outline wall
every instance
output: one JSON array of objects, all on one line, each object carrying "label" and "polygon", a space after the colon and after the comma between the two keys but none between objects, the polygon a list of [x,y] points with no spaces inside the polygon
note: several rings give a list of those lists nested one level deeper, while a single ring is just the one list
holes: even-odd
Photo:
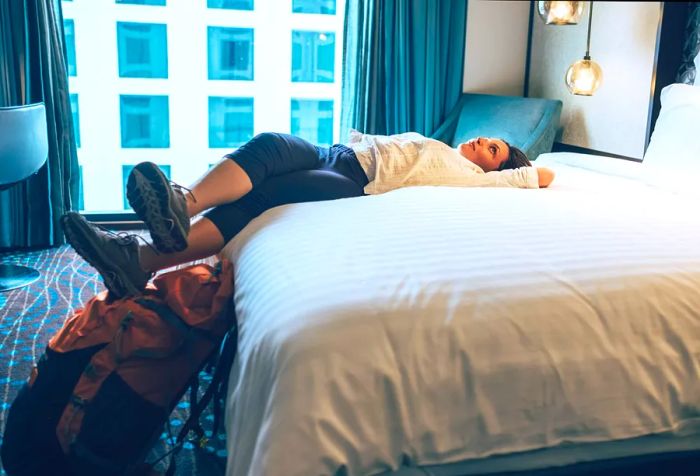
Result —
[{"label": "wall", "polygon": [[562,122],[563,132],[557,140],[563,143],[640,159],[644,154],[653,73],[655,61],[657,32],[660,18],[660,2],[594,2],[591,38],[591,57],[603,68],[603,84],[592,97],[574,96],[569,93],[564,82],[564,75],[569,65],[582,58],[585,52],[589,10],[587,1],[583,16],[578,25],[564,26],[545,25],[534,11],[530,71],[529,96],[555,98],[563,100]]},{"label": "wall", "polygon": [[463,92],[469,92],[521,96],[523,93],[527,45],[530,2],[522,2],[470,0],[468,4],[465,57],[465,68],[463,84]]}]

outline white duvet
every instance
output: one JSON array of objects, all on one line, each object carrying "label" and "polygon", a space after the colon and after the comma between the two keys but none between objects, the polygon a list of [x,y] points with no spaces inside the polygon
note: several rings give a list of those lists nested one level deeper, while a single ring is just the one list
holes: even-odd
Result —
[{"label": "white duvet", "polygon": [[407,465],[438,464],[574,443],[607,441],[663,432],[682,436],[700,432],[700,204],[697,199],[624,178],[637,164],[607,175],[569,165],[581,162],[553,155],[543,159],[558,171],[553,187],[542,190],[429,187],[407,188],[381,195],[278,207],[260,216],[227,246],[223,253],[235,262],[235,304],[240,327],[239,355],[232,369],[226,415],[228,446],[227,476],[271,475],[373,474]]}]

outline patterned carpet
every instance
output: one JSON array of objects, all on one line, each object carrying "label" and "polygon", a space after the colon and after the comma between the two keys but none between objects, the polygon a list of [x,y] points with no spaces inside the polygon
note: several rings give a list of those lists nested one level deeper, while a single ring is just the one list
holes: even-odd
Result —
[{"label": "patterned carpet", "polygon": [[[26,380],[35,361],[40,358],[49,339],[61,326],[64,320],[71,315],[72,311],[104,288],[96,272],[67,246],[58,248],[20,253],[0,253],[0,263],[14,263],[34,267],[42,273],[41,278],[29,286],[0,294],[0,390],[2,394],[0,417],[0,428],[4,434],[5,419],[10,405],[19,390]],[[197,475],[208,476],[223,475],[226,454],[223,434],[212,440],[204,450],[195,450],[192,444],[186,443],[178,458],[176,475]],[[187,416],[188,402],[185,398],[171,415],[171,424],[174,434]],[[208,413],[204,418],[204,428],[214,418]],[[167,435],[163,434],[160,439],[164,448],[166,444]],[[207,381],[208,375],[203,374],[202,379]],[[5,472],[0,469],[0,475],[5,476]]]}]

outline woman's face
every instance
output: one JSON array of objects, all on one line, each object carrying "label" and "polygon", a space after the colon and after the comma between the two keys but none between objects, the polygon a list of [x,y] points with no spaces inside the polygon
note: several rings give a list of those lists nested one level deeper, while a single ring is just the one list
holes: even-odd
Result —
[{"label": "woman's face", "polygon": [[501,139],[479,137],[460,144],[457,149],[461,155],[487,172],[498,170],[503,162],[507,161],[509,152],[508,147]]}]

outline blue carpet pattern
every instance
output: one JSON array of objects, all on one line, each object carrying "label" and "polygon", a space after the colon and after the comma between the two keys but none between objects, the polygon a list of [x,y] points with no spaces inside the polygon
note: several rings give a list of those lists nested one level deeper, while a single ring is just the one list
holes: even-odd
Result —
[{"label": "blue carpet pattern", "polygon": [[[29,286],[0,294],[0,390],[2,394],[0,417],[0,430],[4,433],[5,418],[15,396],[28,377],[35,361],[40,358],[49,339],[62,325],[65,319],[72,315],[73,311],[104,288],[97,272],[84,261],[67,245],[58,248],[18,253],[0,253],[0,263],[13,263],[37,268],[41,273],[41,278]],[[186,443],[178,456],[176,474],[180,476],[189,475],[214,476],[224,474],[226,453],[224,435],[220,434],[216,438],[212,438],[203,450],[195,449],[191,443]],[[186,419],[189,404],[186,396],[178,405],[171,416],[170,424],[174,435]],[[169,436],[162,433],[160,450],[167,449]],[[214,418],[209,412],[203,418],[205,431]],[[210,375],[202,373],[201,378],[204,388]],[[0,469],[0,476],[6,476],[5,472]]]}]

